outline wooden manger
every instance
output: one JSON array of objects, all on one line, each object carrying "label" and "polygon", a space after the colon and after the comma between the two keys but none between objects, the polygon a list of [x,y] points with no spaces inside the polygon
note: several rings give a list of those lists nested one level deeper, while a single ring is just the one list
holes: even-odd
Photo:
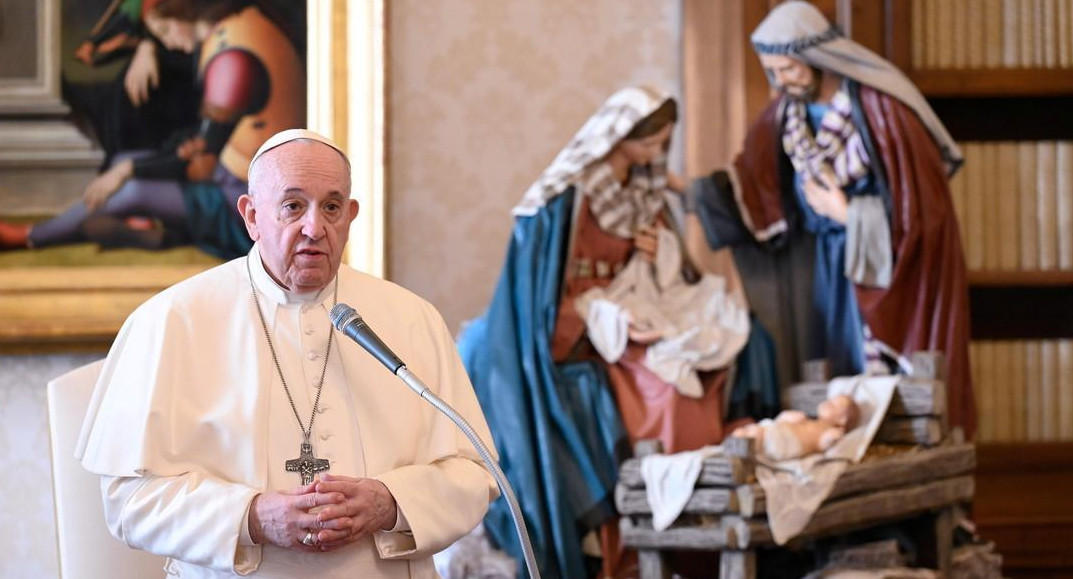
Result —
[{"label": "wooden manger", "polygon": [[[945,408],[945,387],[932,371],[920,371],[900,382],[889,412],[865,460],[846,469],[805,529],[784,547],[798,549],[811,541],[928,514],[933,522],[935,565],[944,576],[949,576],[955,509],[972,500],[974,490],[975,446],[949,438],[943,416]],[[642,579],[663,579],[671,576],[661,553],[667,550],[721,551],[719,575],[720,579],[753,579],[756,575],[756,549],[776,547],[767,522],[764,491],[756,481],[753,441],[731,438],[723,443],[723,455],[705,459],[694,492],[674,525],[662,531],[655,531],[640,469],[641,457],[657,450],[648,440],[638,444],[638,458],[627,460],[621,467],[615,495],[623,544],[638,550]],[[808,382],[790,389],[790,406],[814,414],[816,405],[826,397],[826,390]],[[942,366],[932,363],[918,365],[921,370]]]}]

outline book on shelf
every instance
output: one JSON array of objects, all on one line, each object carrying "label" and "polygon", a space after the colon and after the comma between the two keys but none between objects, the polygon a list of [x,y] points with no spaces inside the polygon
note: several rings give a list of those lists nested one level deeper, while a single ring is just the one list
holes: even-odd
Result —
[{"label": "book on shelf", "polygon": [[937,53],[935,68],[944,69],[954,68],[955,64],[953,31],[955,27],[953,11],[955,3],[950,0],[934,3],[936,7],[935,11],[937,31],[935,49]]},{"label": "book on shelf", "polygon": [[1036,61],[1046,68],[1058,68],[1057,42],[1057,8],[1056,3],[1060,0],[1042,0],[1042,10],[1037,8],[1036,18],[1042,29],[1039,35],[1039,41],[1042,45],[1042,61]]},{"label": "book on shelf", "polygon": [[1036,191],[1037,187],[1037,150],[1034,142],[1019,142],[1017,146],[1019,167],[1018,166],[1019,184],[1018,191],[1021,208],[1019,213],[1020,225],[1020,261],[1021,269],[1027,271],[1039,270],[1039,247],[1037,225]]},{"label": "book on shelf", "polygon": [[911,64],[913,70],[920,70],[926,68],[925,46],[927,37],[926,33],[925,16],[924,8],[925,4],[924,0],[912,0],[910,18],[910,36]]},{"label": "book on shelf", "polygon": [[964,69],[969,67],[969,57],[968,53],[970,46],[968,37],[969,13],[968,0],[955,0],[952,4],[953,19],[952,28],[950,32],[953,56],[951,65],[956,69]]},{"label": "book on shelf", "polygon": [[990,361],[993,360],[993,342],[987,341],[980,341],[971,343],[971,365],[973,374],[979,419],[978,424],[978,436],[981,441],[990,441],[995,440],[994,413],[995,409],[993,388],[992,384],[994,376]]},{"label": "book on shelf", "polygon": [[1002,168],[999,164],[998,149],[995,143],[983,143],[980,147],[981,159],[979,164],[983,175],[981,179],[979,203],[983,205],[983,268],[991,271],[1000,270],[1000,261],[1002,222],[1006,220],[1008,216],[1003,215],[1000,206],[1002,193],[999,189],[1001,181]]},{"label": "book on shelf", "polygon": [[1001,23],[1002,29],[1002,66],[1006,68],[1015,68],[1021,65],[1020,58],[1021,51],[1019,22],[1020,16],[1020,0],[1003,0],[1003,14]]},{"label": "book on shelf", "polygon": [[1037,40],[1034,15],[1035,11],[1035,6],[1033,0],[1020,0],[1018,3],[1019,10],[1018,19],[1019,31],[1018,35],[1020,42],[1019,66],[1023,68],[1033,68],[1036,64],[1035,56],[1037,48]]},{"label": "book on shelf", "polygon": [[1057,414],[1057,382],[1060,372],[1058,357],[1058,348],[1056,342],[1051,340],[1041,341],[1041,380],[1038,386],[1041,390],[1041,434],[1044,440],[1055,440],[1059,432],[1058,424],[1055,419]]},{"label": "book on shelf", "polygon": [[1010,429],[1011,433],[1010,441],[1024,441],[1027,437],[1026,424],[1027,410],[1025,371],[1026,361],[1025,349],[1026,343],[1018,341],[1009,341],[1004,345],[1008,352],[1009,363],[1006,374],[1003,380],[1007,383],[1010,392],[1009,399]]},{"label": "book on shelf", "polygon": [[1073,26],[1071,26],[1071,18],[1073,18],[1073,0],[1058,0],[1056,9],[1057,33],[1058,45],[1057,49],[1058,59],[1058,67],[1063,68],[1073,67],[1073,52],[1071,52],[1073,44]]},{"label": "book on shelf", "polygon": [[1004,50],[1003,41],[1003,17],[1004,11],[1003,0],[986,0],[974,12],[974,21],[978,23],[975,27],[981,30],[979,44],[980,53],[983,60],[983,67],[991,69],[1003,67]]},{"label": "book on shelf", "polygon": [[999,173],[995,181],[997,188],[996,204],[999,208],[998,229],[998,268],[1007,271],[1016,271],[1019,266],[1019,200],[1020,195],[1027,194],[1019,191],[1018,156],[1016,143],[1010,142],[996,143],[997,153],[996,167]]},{"label": "book on shelf", "polygon": [[1059,377],[1057,399],[1057,420],[1059,427],[1058,440],[1073,440],[1073,340],[1058,340]]},{"label": "book on shelf", "polygon": [[938,11],[934,3],[929,1],[923,3],[923,10],[921,15],[924,22],[923,57],[924,63],[924,67],[930,69],[935,69],[941,67],[940,52],[938,49],[939,39],[942,33]]},{"label": "book on shelf", "polygon": [[950,195],[958,221],[966,263],[970,271],[1052,271],[1073,272],[1073,141],[963,142],[959,144],[964,156],[963,168],[950,180]]},{"label": "book on shelf", "polygon": [[978,416],[977,440],[981,442],[1048,442],[1073,441],[1073,339],[1053,339],[1049,340],[978,340],[970,343],[970,365],[973,376]]},{"label": "book on shelf", "polygon": [[1062,270],[1073,270],[1073,141],[1059,141],[1055,143],[1056,153],[1056,177],[1055,181],[1057,213],[1057,267]]},{"label": "book on shelf", "polygon": [[1057,168],[1056,146],[1054,141],[1038,141],[1037,146],[1037,215],[1039,254],[1039,270],[1052,270],[1056,268],[1058,255],[1057,230],[1057,190],[1056,186]]},{"label": "book on shelf", "polygon": [[966,161],[964,165],[965,181],[966,229],[965,256],[968,268],[972,270],[984,270],[984,233],[985,221],[983,193],[983,159],[981,154],[981,145],[977,143],[966,143],[964,147]]},{"label": "book on shelf", "polygon": [[1007,441],[1012,439],[1011,410],[1012,383],[1007,380],[1011,373],[1008,341],[999,340],[991,343],[991,350],[990,359],[984,362],[989,366],[990,374],[989,384],[991,397],[993,429],[993,440]]},{"label": "book on shelf", "polygon": [[936,22],[935,43],[932,47],[935,52],[936,69],[953,69],[953,41],[952,37],[953,25],[953,3],[948,1],[936,3],[933,1],[934,8],[932,12]]},{"label": "book on shelf", "polygon": [[1073,0],[911,0],[909,37],[911,65],[913,69],[963,70],[990,69],[1049,69],[1073,67]]},{"label": "book on shelf", "polygon": [[1039,386],[1043,381],[1041,342],[1036,340],[1024,341],[1023,347],[1024,355],[1023,382],[1025,393],[1025,414],[1026,438],[1030,441],[1040,441],[1044,440],[1042,425],[1042,391]]},{"label": "book on shelf", "polygon": [[970,69],[982,69],[986,63],[986,53],[987,49],[985,24],[988,17],[991,1],[985,0],[975,3],[975,10],[971,0],[967,0],[961,5],[962,18],[965,23],[965,66]]}]

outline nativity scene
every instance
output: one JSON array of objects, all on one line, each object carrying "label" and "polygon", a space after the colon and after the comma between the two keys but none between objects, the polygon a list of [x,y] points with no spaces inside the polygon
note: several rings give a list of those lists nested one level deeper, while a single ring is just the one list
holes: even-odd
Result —
[{"label": "nativity scene", "polygon": [[[43,515],[27,501],[5,505],[48,554],[13,541],[16,563],[0,564],[0,578],[34,576],[582,578],[1000,578],[1068,575],[1073,505],[1061,486],[1073,473],[1073,344],[1066,292],[1073,279],[1073,75],[1073,4],[1065,0],[878,0],[872,3],[801,0],[520,1],[330,0],[0,1],[0,53],[19,54],[0,67],[0,396],[23,419],[0,427],[0,437],[32,436],[4,453],[42,481]],[[0,477],[0,498],[24,483]]]}]

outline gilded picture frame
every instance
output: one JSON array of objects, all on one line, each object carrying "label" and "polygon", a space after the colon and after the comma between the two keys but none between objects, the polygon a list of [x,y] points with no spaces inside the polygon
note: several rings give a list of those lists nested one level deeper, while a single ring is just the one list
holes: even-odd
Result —
[{"label": "gilded picture frame", "polygon": [[[0,267],[0,354],[84,351],[106,351],[127,316],[141,303],[160,291],[207,268],[209,264],[186,265],[129,265]],[[68,109],[59,97],[60,0],[18,0],[35,4],[40,33],[36,33],[37,53],[46,57],[30,80],[7,83],[0,77],[0,137],[0,173],[15,173],[14,169],[34,165],[49,170],[49,154],[56,152],[57,143],[83,152],[85,166],[100,160],[68,126],[59,122]],[[329,3],[309,3],[309,27],[320,31],[311,36],[307,54],[309,109],[319,111],[308,119],[309,127],[331,136],[336,125],[346,127],[347,83],[346,61],[348,50],[346,26],[332,26],[327,23],[345,21],[348,0],[333,0]],[[4,214],[5,183],[0,178],[0,214]],[[26,109],[25,102],[38,102],[38,109]],[[24,146],[18,150],[9,144],[21,141]],[[18,115],[25,112],[29,118],[23,122]],[[41,178],[31,178],[22,182],[35,183]],[[1,11],[10,1],[0,0]],[[35,142],[34,136],[44,136]]]}]

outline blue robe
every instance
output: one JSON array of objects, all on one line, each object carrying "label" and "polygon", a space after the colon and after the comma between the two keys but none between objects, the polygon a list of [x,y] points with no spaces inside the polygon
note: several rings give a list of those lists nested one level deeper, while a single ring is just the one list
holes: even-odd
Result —
[{"label": "blue robe", "polygon": [[[802,226],[815,236],[816,247],[812,297],[813,304],[809,354],[811,359],[828,359],[832,376],[857,375],[864,371],[864,324],[858,305],[854,284],[845,274],[846,250],[846,226],[816,213],[806,200],[800,174],[795,172],[793,183],[795,196],[802,219]],[[861,195],[875,195],[879,192],[870,173],[842,189],[849,198]],[[820,127],[822,119],[829,109],[829,105],[809,104],[807,108],[809,122],[814,132]]]},{"label": "blue robe", "polygon": [[[563,264],[570,234],[574,195],[572,189],[553,199],[533,217],[517,217],[502,273],[486,314],[467,325],[459,341],[459,350],[491,429],[503,470],[518,496],[542,575],[549,577],[586,577],[588,573],[580,546],[583,535],[614,516],[613,491],[617,475],[615,448],[625,444],[625,431],[603,369],[593,362],[555,363],[552,358],[551,343],[559,302]],[[507,504],[501,496],[490,508],[484,525],[495,543],[520,561],[522,557]]]}]

